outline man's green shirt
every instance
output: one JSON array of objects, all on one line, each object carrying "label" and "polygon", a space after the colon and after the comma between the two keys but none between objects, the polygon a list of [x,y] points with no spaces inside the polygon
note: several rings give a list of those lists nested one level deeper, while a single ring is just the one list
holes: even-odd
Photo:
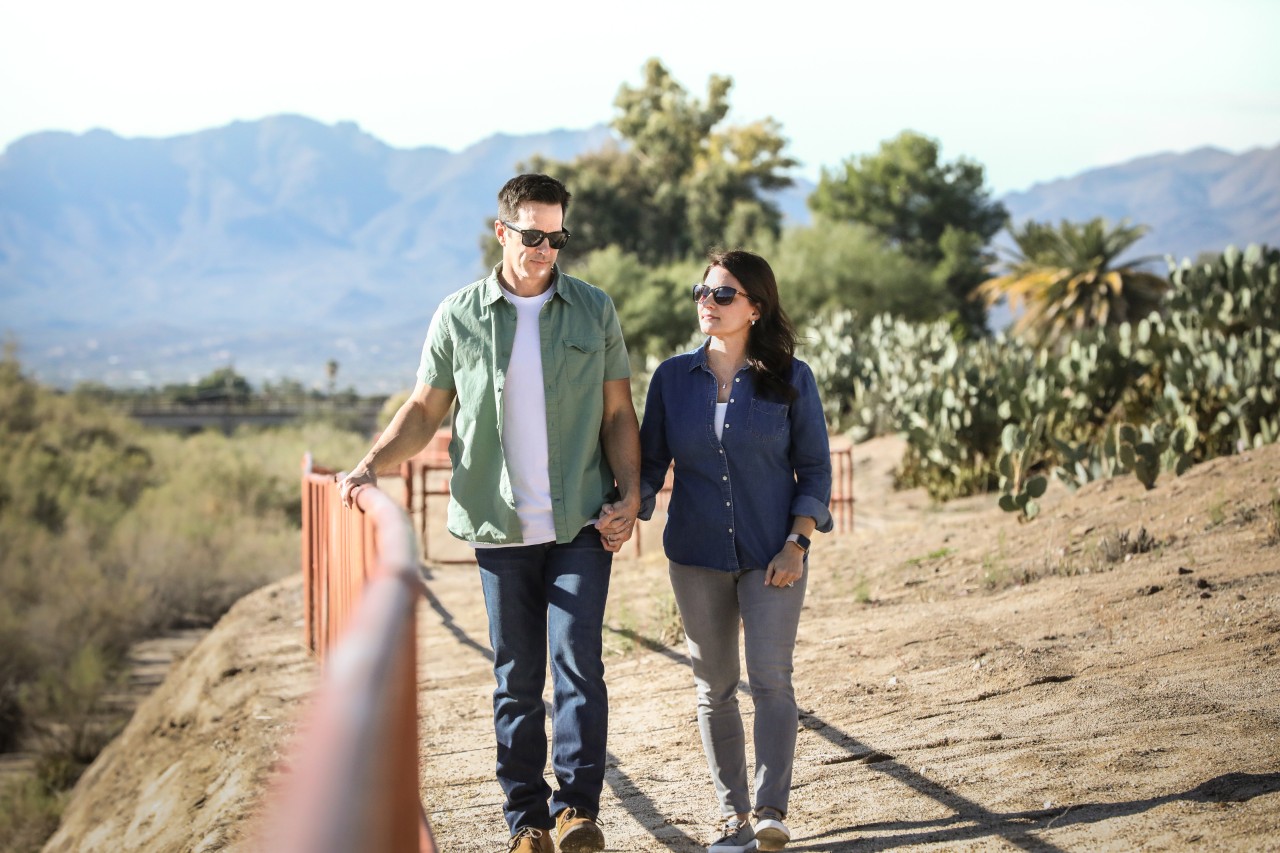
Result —
[{"label": "man's green shirt", "polygon": [[[520,419],[521,412],[505,410],[502,394],[514,342],[517,318],[516,308],[504,297],[496,266],[489,276],[448,296],[435,311],[424,345],[417,379],[430,386],[456,392],[450,453],[452,464],[447,528],[455,536],[466,541],[495,544],[520,544],[522,535],[502,443],[504,418]],[[614,304],[602,290],[554,269],[552,281],[555,292],[539,313],[540,344],[546,403],[549,477],[557,543],[570,542],[614,493],[614,477],[602,449],[603,382],[630,377],[626,348]]]}]

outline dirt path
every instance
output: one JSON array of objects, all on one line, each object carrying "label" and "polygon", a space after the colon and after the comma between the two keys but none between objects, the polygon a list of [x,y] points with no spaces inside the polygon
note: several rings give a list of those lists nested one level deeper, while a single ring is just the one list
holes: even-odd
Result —
[{"label": "dirt path", "polygon": [[[802,710],[790,823],[795,835],[789,850],[1280,850],[1280,446],[1205,464],[1146,493],[1134,479],[1091,484],[1074,495],[1051,489],[1042,518],[1023,526],[982,497],[933,508],[922,495],[888,488],[900,444],[879,440],[854,447],[857,527],[851,535],[816,537],[797,654],[796,687]],[[296,578],[246,598],[169,678],[127,730],[112,764],[85,777],[97,790],[77,791],[58,850],[247,850],[242,837],[268,769],[291,730],[280,718],[299,706],[312,677],[291,627]],[[669,644],[671,603],[657,530],[648,530],[646,555],[615,563],[605,639],[611,704],[610,761],[602,815],[610,851],[701,851],[714,830],[715,802],[694,722],[693,690],[682,643]],[[506,834],[493,769],[489,660],[482,602],[473,567],[437,564],[429,568],[429,602],[420,612],[420,743],[424,802],[444,851],[504,851]],[[146,750],[177,712],[173,698],[202,690],[222,713],[189,715],[180,770],[172,751]],[[139,845],[129,825],[143,811],[185,822],[186,839]],[[228,682],[242,707],[271,705],[270,724],[233,710]],[[185,801],[171,809],[158,802],[171,794],[153,781],[167,774]],[[115,827],[92,836],[107,846],[86,845],[92,827]],[[750,698],[740,697],[750,725]]]}]

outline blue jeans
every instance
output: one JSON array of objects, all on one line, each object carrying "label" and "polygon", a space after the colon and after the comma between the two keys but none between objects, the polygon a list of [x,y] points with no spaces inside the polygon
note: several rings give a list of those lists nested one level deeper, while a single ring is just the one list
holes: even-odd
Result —
[{"label": "blue jeans", "polygon": [[[512,834],[524,826],[551,829],[554,815],[569,807],[598,815],[605,770],[608,711],[602,654],[602,629],[613,555],[603,548],[596,528],[587,525],[572,542],[476,550],[488,618],[496,684],[493,699],[497,753],[496,774],[506,796],[504,813]],[[552,765],[559,788],[554,793],[544,779],[547,751],[543,694],[549,648],[553,686]]]}]

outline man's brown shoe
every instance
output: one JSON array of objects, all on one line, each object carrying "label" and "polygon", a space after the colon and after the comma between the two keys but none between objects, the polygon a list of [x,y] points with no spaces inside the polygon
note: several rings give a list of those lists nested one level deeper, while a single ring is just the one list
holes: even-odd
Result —
[{"label": "man's brown shoe", "polygon": [[560,812],[556,817],[558,842],[560,853],[597,853],[604,850],[605,844],[604,836],[594,816],[576,809],[569,808]]},{"label": "man's brown shoe", "polygon": [[544,830],[533,827],[523,827],[509,840],[508,853],[555,853],[555,847],[549,830]]}]

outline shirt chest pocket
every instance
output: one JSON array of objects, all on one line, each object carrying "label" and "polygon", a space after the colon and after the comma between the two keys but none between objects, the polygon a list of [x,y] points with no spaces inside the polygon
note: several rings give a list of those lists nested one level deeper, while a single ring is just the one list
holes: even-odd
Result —
[{"label": "shirt chest pocket", "polygon": [[564,369],[563,378],[568,384],[586,386],[602,386],[604,379],[604,352],[605,342],[603,336],[583,336],[563,339]]},{"label": "shirt chest pocket", "polygon": [[789,420],[789,406],[784,403],[777,403],[753,398],[748,416],[748,429],[754,438],[765,441],[774,441],[780,439],[786,434]]}]

